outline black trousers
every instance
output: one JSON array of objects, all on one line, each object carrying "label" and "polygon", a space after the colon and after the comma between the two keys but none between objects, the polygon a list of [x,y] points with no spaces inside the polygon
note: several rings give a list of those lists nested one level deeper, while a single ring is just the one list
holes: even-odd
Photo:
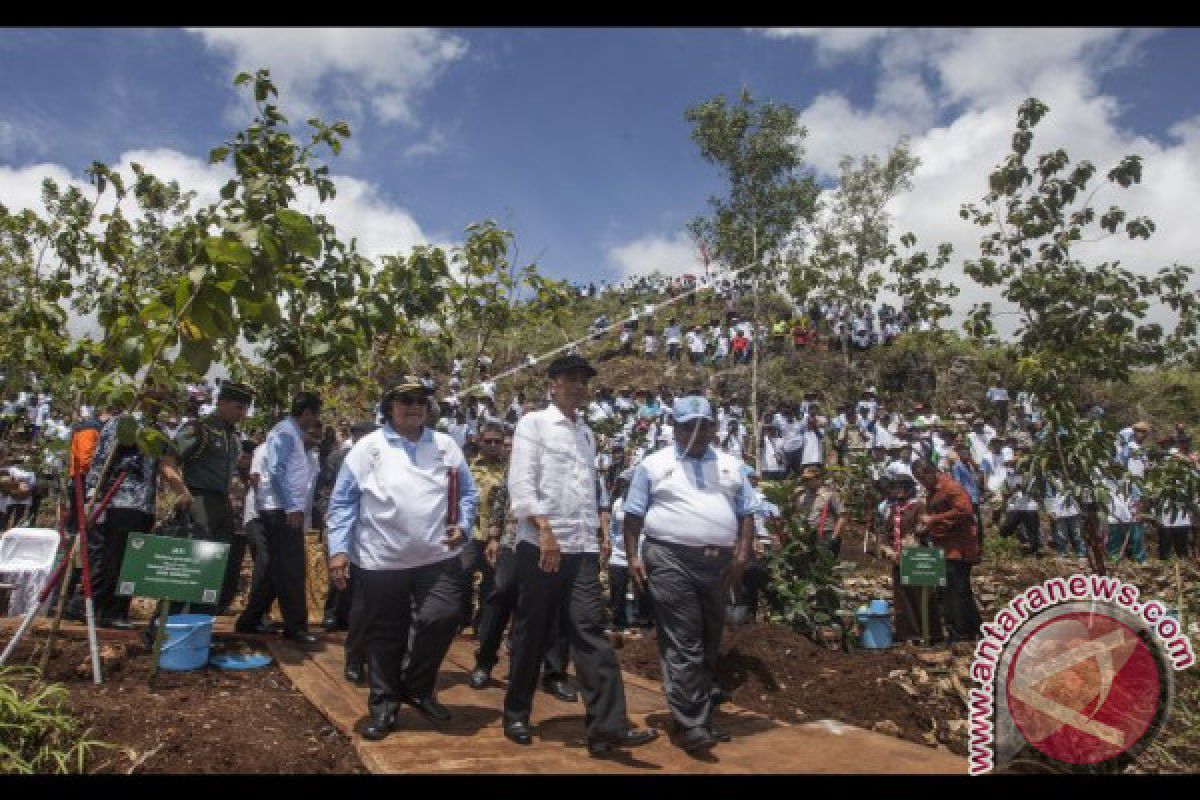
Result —
[{"label": "black trousers", "polygon": [[[190,508],[191,515],[202,530],[199,538],[209,541],[231,544],[234,537],[235,522],[228,495],[224,493],[189,488],[193,496],[193,502]],[[236,588],[236,583],[228,580],[228,569],[216,604],[191,604],[191,613],[215,615],[218,609],[229,606]],[[173,605],[171,613],[178,613]]]},{"label": "black trousers", "polygon": [[284,511],[267,511],[260,514],[264,529],[268,552],[268,562],[265,581],[253,586],[245,608],[238,621],[239,626],[249,627],[258,624],[269,609],[273,599],[278,598],[285,634],[307,630],[307,604],[305,594],[306,563],[303,530],[288,527]]},{"label": "black trousers", "polygon": [[684,728],[693,728],[709,724],[713,709],[712,694],[726,605],[723,574],[732,561],[732,548],[714,549],[711,555],[704,555],[705,549],[646,541],[643,554],[651,593],[655,599],[659,649],[662,667],[664,693],[673,717]]},{"label": "black trousers", "polygon": [[1008,511],[999,532],[1000,536],[1009,537],[1020,525],[1024,530],[1024,536],[1018,536],[1036,554],[1040,548],[1039,516],[1036,510],[1029,511]]},{"label": "black trousers", "polygon": [[425,697],[433,694],[438,670],[455,636],[461,616],[461,596],[465,589],[465,577],[459,557],[455,556],[436,563],[414,568],[387,570],[365,570],[351,563],[351,581],[356,587],[355,620],[361,627],[370,684],[369,709],[372,714],[394,714],[400,701],[406,696]]},{"label": "black trousers", "polygon": [[248,543],[245,536],[238,534],[235,529],[235,535],[231,538],[220,600],[217,611],[217,615],[223,615],[228,613],[230,605],[237,594],[240,587],[241,570],[248,547]]},{"label": "black trousers", "polygon": [[[743,573],[740,587],[735,587],[735,593],[740,604],[748,607],[750,618],[756,618],[762,593],[768,586],[770,582],[770,576],[766,563],[765,557],[755,555],[748,563]],[[656,605],[660,605],[662,601],[656,598]]]},{"label": "black trousers", "polygon": [[[498,553],[491,590],[482,598],[480,620],[477,637],[478,643],[475,653],[476,666],[490,672],[495,667],[505,631],[517,605],[518,591],[515,553],[511,548],[501,547]],[[543,679],[565,679],[569,657],[569,642],[563,627],[561,613],[556,613],[557,621],[553,624],[555,633],[544,655],[544,666]]]},{"label": "black trousers", "polygon": [[541,658],[555,630],[554,609],[562,609],[561,622],[566,629],[586,710],[585,721],[588,737],[598,737],[619,733],[628,727],[623,683],[617,658],[604,633],[604,598],[599,579],[598,553],[562,554],[558,572],[546,573],[538,565],[540,549],[527,542],[520,542],[515,552],[519,590],[509,684],[504,703],[504,723],[528,722],[536,689]]},{"label": "black trousers", "polygon": [[339,611],[342,604],[346,605],[347,609],[346,613],[347,633],[344,645],[345,662],[347,666],[360,667],[367,662],[364,631],[365,610],[360,584],[351,577],[345,590],[338,590],[331,587],[330,595],[337,591]]},{"label": "black trousers", "polygon": [[[132,596],[117,596],[119,574],[129,533],[149,533],[154,527],[154,518],[151,514],[131,509],[108,509],[103,520],[88,538],[89,560],[97,559],[95,566],[94,599],[96,618],[105,622],[128,614]],[[96,532],[102,544],[98,551],[93,551],[92,543]]]},{"label": "black trousers", "polygon": [[340,627],[347,627],[352,601],[352,591],[349,584],[345,590],[339,590],[331,582],[327,591],[324,607],[325,619],[334,621]]},{"label": "black trousers", "polygon": [[[245,546],[251,553],[253,564],[250,590],[247,599],[258,591],[264,595],[261,604],[265,604],[264,616],[276,599],[274,587],[269,578],[268,567],[270,560],[270,551],[265,527],[261,518],[256,517],[244,525]],[[252,620],[255,624],[261,620],[261,614],[259,620]]]},{"label": "black trousers", "polygon": [[608,570],[608,577],[609,601],[608,606],[610,618],[614,628],[626,629],[630,627],[630,620],[627,611],[627,593],[629,578],[629,571],[627,566],[619,566],[609,565]]},{"label": "black trousers", "polygon": [[[494,570],[487,562],[485,555],[486,542],[472,538],[464,547],[461,556],[468,583],[463,600],[463,625],[469,625],[478,631],[484,600],[490,592],[494,577]],[[478,603],[475,594],[475,573],[482,575],[478,593]]]},{"label": "black trousers", "polygon": [[1169,527],[1158,526],[1158,554],[1160,559],[1165,560],[1171,557],[1172,551],[1180,558],[1188,558],[1189,550],[1191,526]]},{"label": "black trousers", "polygon": [[943,600],[944,618],[951,638],[956,641],[972,641],[978,639],[980,634],[981,617],[970,585],[971,564],[961,560],[948,560],[946,562],[946,574],[947,584],[941,591]]}]

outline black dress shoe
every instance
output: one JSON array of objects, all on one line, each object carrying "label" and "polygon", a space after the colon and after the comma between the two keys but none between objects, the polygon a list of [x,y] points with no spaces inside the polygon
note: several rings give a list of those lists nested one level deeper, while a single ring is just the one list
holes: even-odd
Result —
[{"label": "black dress shoe", "polygon": [[368,725],[364,729],[363,734],[363,738],[373,741],[383,740],[391,731],[395,729],[395,715],[373,715]]},{"label": "black dress shoe", "polygon": [[364,681],[364,668],[360,665],[346,664],[344,671],[344,679],[353,684],[361,685]]},{"label": "black dress shoe", "polygon": [[570,683],[564,679],[542,680],[542,690],[565,702],[572,703],[578,701],[578,693]]},{"label": "black dress shoe", "polygon": [[708,731],[718,742],[727,743],[732,741],[732,736],[726,731],[717,727],[710,722],[707,727]]},{"label": "black dress shoe", "polygon": [[315,646],[320,644],[320,639],[316,635],[306,631],[283,632],[283,638],[304,646]]},{"label": "black dress shoe", "polygon": [[703,726],[687,729],[679,738],[679,745],[687,753],[699,753],[710,749],[718,743],[718,738],[707,728]]},{"label": "black dress shoe", "polygon": [[480,690],[486,687],[490,681],[490,671],[477,667],[471,672],[468,682],[469,687],[476,690]]},{"label": "black dress shoe", "polygon": [[261,623],[251,625],[235,624],[234,629],[236,633],[244,634],[265,635],[276,635],[282,632],[282,627],[276,623]]},{"label": "black dress shoe", "polygon": [[428,718],[436,722],[443,723],[450,721],[452,717],[448,709],[431,696],[421,697],[408,696],[404,700],[419,712]]},{"label": "black dress shoe", "polygon": [[528,723],[522,722],[515,722],[504,726],[504,735],[510,740],[520,745],[530,745],[532,742],[532,735]]},{"label": "black dress shoe", "polygon": [[644,729],[629,728],[619,733],[587,738],[587,747],[590,755],[596,756],[606,754],[615,748],[625,748],[643,745],[653,741],[658,738],[658,731],[652,728]]}]

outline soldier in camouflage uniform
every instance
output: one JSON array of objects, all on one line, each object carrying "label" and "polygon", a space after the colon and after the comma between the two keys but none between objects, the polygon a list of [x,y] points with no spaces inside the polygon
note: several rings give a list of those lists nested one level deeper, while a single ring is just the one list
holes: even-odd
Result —
[{"label": "soldier in camouflage uniform", "polygon": [[[480,455],[470,465],[482,501],[479,510],[479,518],[472,541],[468,542],[462,553],[463,566],[468,575],[469,587],[463,598],[463,627],[471,626],[478,633],[480,626],[484,602],[491,591],[494,577],[493,559],[486,558],[486,549],[492,527],[501,527],[505,510],[501,510],[496,525],[492,523],[494,509],[490,501],[505,472],[506,462],[502,454],[504,427],[502,423],[490,421],[481,426],[479,435]],[[475,573],[481,573],[478,594],[479,602],[475,604]]]},{"label": "soldier in camouflage uniform", "polygon": [[[236,427],[245,417],[253,396],[252,390],[243,385],[229,382],[223,384],[218,395],[216,411],[187,424],[177,434],[175,444],[178,460],[164,458],[164,475],[172,489],[178,494],[177,507],[188,511],[202,532],[198,536],[204,540],[231,544],[233,539],[236,523],[230,496],[231,483],[241,450],[240,439]],[[226,579],[216,602],[193,606],[194,613],[214,614],[218,608],[227,609],[238,582]]]}]

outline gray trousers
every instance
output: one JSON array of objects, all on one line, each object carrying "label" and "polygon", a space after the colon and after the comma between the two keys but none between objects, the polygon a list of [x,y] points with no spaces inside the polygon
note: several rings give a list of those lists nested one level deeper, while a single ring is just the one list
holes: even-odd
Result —
[{"label": "gray trousers", "polygon": [[654,605],[664,689],[669,709],[681,728],[688,729],[708,725],[713,710],[712,693],[724,620],[727,593],[723,589],[723,573],[732,562],[732,548],[687,547],[647,540],[644,544],[643,560]]}]

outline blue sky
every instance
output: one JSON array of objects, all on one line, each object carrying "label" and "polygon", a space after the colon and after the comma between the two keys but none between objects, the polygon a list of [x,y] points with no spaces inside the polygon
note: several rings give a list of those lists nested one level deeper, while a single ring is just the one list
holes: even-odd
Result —
[{"label": "blue sky", "polygon": [[1131,151],[1147,157],[1147,187],[1134,196],[1159,223],[1162,241],[1135,257],[1146,267],[1190,257],[1186,236],[1200,173],[1200,31],[776,29],[490,29],[395,31],[102,29],[0,30],[0,200],[13,205],[28,197],[44,173],[77,178],[93,159],[119,164],[133,153],[164,176],[220,185],[203,164],[208,151],[246,119],[230,81],[236,69],[269,66],[283,87],[282,107],[351,122],[354,144],[332,169],[351,180],[335,219],[376,251],[402,250],[417,240],[453,242],[469,222],[493,216],[516,232],[522,253],[557,278],[613,280],[643,270],[686,271],[696,258],[682,228],[720,187],[714,168],[700,160],[682,113],[691,104],[747,86],[759,97],[794,104],[810,130],[809,161],[828,186],[840,155],[883,151],[906,133],[923,162],[913,191],[892,208],[898,229],[914,229],[927,247],[946,239],[962,254],[980,237],[957,219],[957,207],[982,195],[988,169],[1003,157],[1018,100],[1034,92],[1051,105],[1044,142],[1104,165]]}]

